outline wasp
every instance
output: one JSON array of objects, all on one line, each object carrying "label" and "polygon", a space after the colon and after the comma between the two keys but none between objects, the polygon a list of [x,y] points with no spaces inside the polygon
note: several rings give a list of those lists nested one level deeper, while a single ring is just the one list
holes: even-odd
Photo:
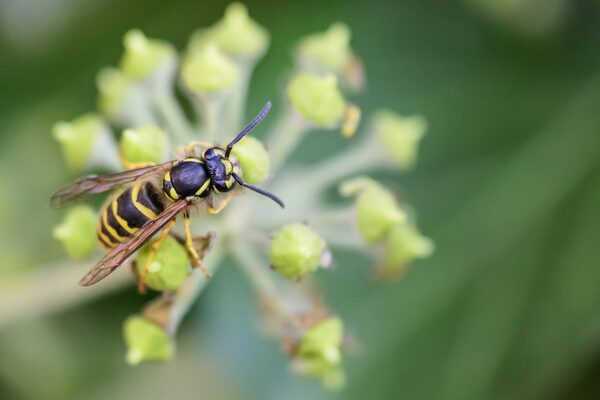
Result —
[{"label": "wasp", "polygon": [[[125,262],[136,251],[162,230],[160,237],[152,246],[140,282],[142,290],[144,278],[156,252],[173,227],[179,214],[183,214],[186,249],[191,256],[193,265],[200,268],[208,278],[210,274],[193,246],[190,228],[190,209],[218,194],[230,192],[238,185],[267,197],[283,208],[285,204],[279,197],[261,188],[245,182],[240,176],[239,164],[230,155],[233,147],[267,116],[272,104],[268,101],[258,115],[224,148],[199,142],[195,142],[187,146],[186,157],[154,165],[148,165],[105,176],[88,176],[58,190],[51,196],[50,203],[51,208],[64,207],[86,196],[104,192],[123,185],[129,185],[103,207],[98,225],[97,234],[98,243],[109,251],[80,281],[81,286],[93,285],[106,277]],[[232,197],[228,196],[217,208],[212,201],[208,203],[208,211],[213,214],[221,211]],[[198,147],[203,151],[198,154]]]}]

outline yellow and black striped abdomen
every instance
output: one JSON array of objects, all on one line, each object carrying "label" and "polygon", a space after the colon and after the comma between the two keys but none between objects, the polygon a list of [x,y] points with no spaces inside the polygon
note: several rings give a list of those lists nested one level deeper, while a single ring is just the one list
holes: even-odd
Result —
[{"label": "yellow and black striped abdomen", "polygon": [[102,212],[98,225],[97,236],[98,240],[102,247],[108,248],[112,248],[125,241],[130,237],[149,221],[154,219],[163,211],[164,207],[158,190],[151,183],[147,182],[145,183],[138,183],[122,192],[109,203]]}]

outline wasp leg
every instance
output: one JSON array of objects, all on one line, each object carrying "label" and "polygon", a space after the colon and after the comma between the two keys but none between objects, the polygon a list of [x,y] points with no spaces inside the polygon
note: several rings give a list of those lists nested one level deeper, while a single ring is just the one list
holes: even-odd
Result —
[{"label": "wasp leg", "polygon": [[138,291],[141,295],[145,293],[145,281],[151,264],[153,263],[155,255],[165,239],[169,236],[170,232],[175,224],[176,220],[172,219],[164,229],[161,234],[158,240],[153,243],[149,252],[141,274],[140,275],[138,281]]},{"label": "wasp leg", "polygon": [[208,212],[211,214],[217,214],[221,212],[229,203],[233,198],[233,197],[234,196],[230,195],[223,200],[222,200],[216,208],[209,204],[208,208]]},{"label": "wasp leg", "polygon": [[190,218],[189,213],[186,212],[183,217],[184,218],[185,240],[185,246],[188,252],[192,256],[192,260],[194,267],[199,267],[207,278],[211,278],[211,274],[197,252],[193,245],[193,239],[190,228]]}]

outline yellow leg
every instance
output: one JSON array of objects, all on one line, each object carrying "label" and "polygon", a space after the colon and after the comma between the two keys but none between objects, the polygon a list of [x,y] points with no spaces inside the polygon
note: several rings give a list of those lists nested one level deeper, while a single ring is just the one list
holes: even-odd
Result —
[{"label": "yellow leg", "polygon": [[190,219],[189,214],[185,213],[183,217],[184,218],[185,236],[185,246],[187,250],[192,257],[194,266],[200,268],[206,277],[206,278],[210,278],[211,274],[202,260],[199,256],[193,245],[193,240],[190,228]]},{"label": "yellow leg", "polygon": [[233,198],[233,196],[229,195],[215,208],[209,205],[208,208],[208,212],[211,214],[217,214],[221,212],[229,203]]},{"label": "yellow leg", "polygon": [[140,294],[145,293],[145,282],[149,269],[150,265],[153,263],[155,255],[157,251],[172,229],[176,221],[173,218],[163,230],[158,240],[152,244],[150,251],[148,255],[142,272],[139,278],[138,283],[138,290]]}]

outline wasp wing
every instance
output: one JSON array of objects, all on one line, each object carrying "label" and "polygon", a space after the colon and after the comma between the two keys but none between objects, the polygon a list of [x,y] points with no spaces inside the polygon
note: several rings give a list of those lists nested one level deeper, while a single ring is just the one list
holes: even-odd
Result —
[{"label": "wasp wing", "polygon": [[89,286],[94,284],[103,279],[121,265],[135,252],[149,240],[168,223],[189,205],[186,200],[180,200],[167,206],[163,212],[155,219],[150,221],[139,230],[128,240],[115,247],[84,276],[79,283],[83,286]]},{"label": "wasp wing", "polygon": [[117,186],[147,178],[152,175],[166,172],[175,164],[175,160],[164,163],[140,168],[103,176],[90,176],[79,180],[70,185],[61,188],[54,193],[50,199],[50,207],[55,209],[66,206],[76,201],[85,196],[92,194],[105,192]]}]

